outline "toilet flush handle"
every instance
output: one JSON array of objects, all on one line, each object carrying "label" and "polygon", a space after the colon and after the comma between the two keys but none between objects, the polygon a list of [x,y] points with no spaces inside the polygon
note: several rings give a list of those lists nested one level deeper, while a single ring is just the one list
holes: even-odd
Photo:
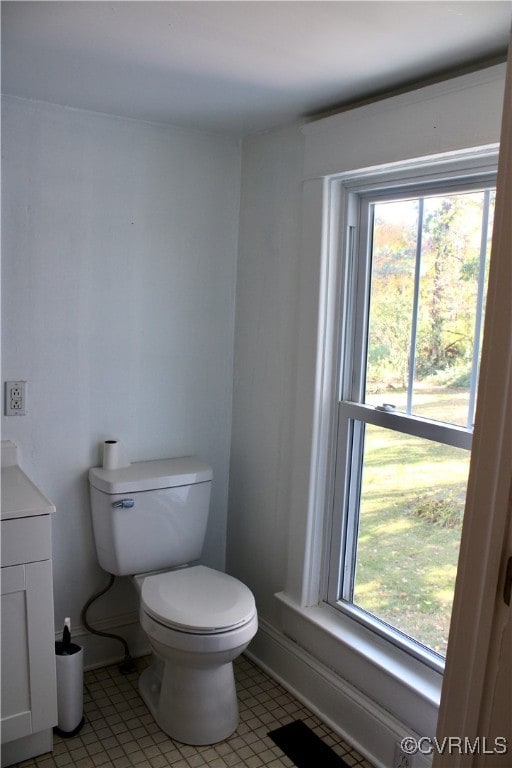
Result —
[{"label": "toilet flush handle", "polygon": [[115,508],[132,508],[134,505],[134,500],[132,499],[126,498],[128,499],[123,499],[112,503],[112,507]]}]

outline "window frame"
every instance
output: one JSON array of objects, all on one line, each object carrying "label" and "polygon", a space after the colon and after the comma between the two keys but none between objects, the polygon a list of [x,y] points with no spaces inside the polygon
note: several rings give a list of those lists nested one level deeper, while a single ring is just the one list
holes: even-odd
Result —
[{"label": "window frame", "polygon": [[[357,291],[367,292],[370,271],[364,263],[362,279],[358,268],[357,253],[364,253],[366,262],[370,259],[369,228],[360,218],[361,201],[433,195],[496,185],[497,157],[494,152],[459,152],[449,157],[423,159],[385,169],[369,169],[325,178],[324,200],[327,258],[330,268],[325,270],[323,280],[326,297],[323,330],[330,332],[333,361],[329,359],[329,345],[324,343],[325,376],[333,396],[330,416],[319,427],[328,441],[326,468],[324,533],[320,594],[324,604],[364,626],[371,632],[437,672],[444,671],[444,658],[359,608],[339,598],[343,593],[343,574],[347,567],[344,551],[351,533],[347,524],[347,514],[336,514],[335,510],[346,509],[350,483],[340,481],[340,466],[344,474],[350,472],[350,453],[347,448],[353,423],[361,418],[367,423],[435,440],[442,435],[440,442],[471,450],[472,428],[445,424],[402,412],[385,412],[363,403],[350,402],[348,397],[359,391],[360,400],[365,377],[352,381],[352,371],[363,368],[361,356],[364,345],[359,336],[353,344]],[[335,296],[325,283],[334,277],[337,281]],[[363,336],[367,331],[363,322],[360,326]]]}]

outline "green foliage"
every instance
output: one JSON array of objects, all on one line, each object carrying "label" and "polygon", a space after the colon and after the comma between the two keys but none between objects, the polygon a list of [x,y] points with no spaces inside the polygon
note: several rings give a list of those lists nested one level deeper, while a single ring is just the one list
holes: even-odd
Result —
[{"label": "green foliage", "polygon": [[460,271],[460,279],[468,282],[477,280],[479,271],[479,258],[476,257],[468,260],[466,264],[462,264]]},{"label": "green foliage", "polygon": [[448,370],[436,372],[434,376],[428,380],[431,384],[448,388],[469,390],[471,375],[471,359],[466,364],[462,363],[462,364],[452,366]]},{"label": "green foliage", "polygon": [[[415,359],[415,378],[421,381],[438,373],[470,366],[473,352],[476,298],[479,270],[483,192],[425,198]],[[418,218],[418,200],[384,203],[376,205],[373,235],[371,299],[367,377],[370,387],[381,390],[387,386],[404,386],[409,375]]]},{"label": "green foliage", "polygon": [[426,493],[420,496],[409,511],[412,515],[434,524],[442,528],[454,528],[461,529],[464,506],[464,497],[459,493],[452,491],[443,491],[435,493]]}]

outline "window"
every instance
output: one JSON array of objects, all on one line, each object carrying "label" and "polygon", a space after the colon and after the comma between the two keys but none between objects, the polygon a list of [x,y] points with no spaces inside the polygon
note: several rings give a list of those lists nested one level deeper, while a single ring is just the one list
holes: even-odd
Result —
[{"label": "window", "polygon": [[411,179],[363,180],[343,185],[344,193],[334,197],[338,206],[344,201],[345,234],[337,422],[333,499],[326,587],[327,602],[436,668],[442,668],[448,636],[471,448],[494,203],[495,173],[457,169],[452,172]]}]

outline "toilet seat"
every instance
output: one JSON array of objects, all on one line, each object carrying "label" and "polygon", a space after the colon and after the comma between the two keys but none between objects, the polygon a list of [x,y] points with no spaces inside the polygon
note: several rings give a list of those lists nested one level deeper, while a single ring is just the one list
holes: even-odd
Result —
[{"label": "toilet seat", "polygon": [[197,634],[212,634],[230,631],[244,625],[252,619],[256,612],[254,598],[250,590],[238,580],[226,574],[204,566],[194,566],[169,572],[152,575],[145,578],[142,587],[141,598],[143,611],[164,626],[183,632]]}]

